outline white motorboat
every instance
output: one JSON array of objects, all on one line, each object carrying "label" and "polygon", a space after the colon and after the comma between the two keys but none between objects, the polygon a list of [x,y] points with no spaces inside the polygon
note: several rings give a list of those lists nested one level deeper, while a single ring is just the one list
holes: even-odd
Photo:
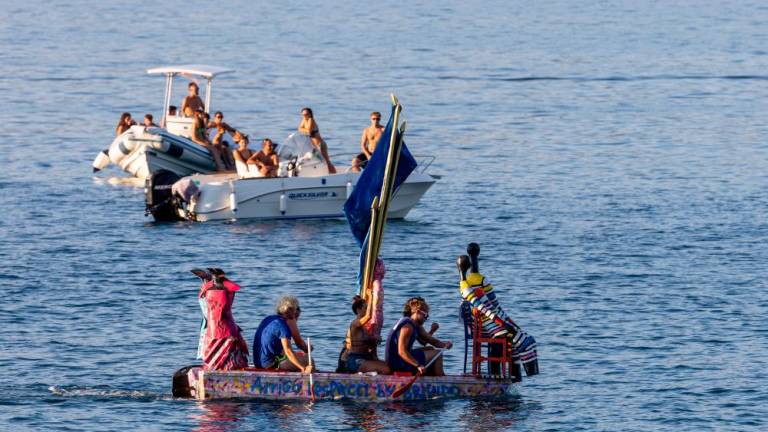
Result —
[{"label": "white motorboat", "polygon": [[[250,172],[246,166],[238,165],[238,173],[206,174],[197,174],[181,179],[164,170],[147,180],[147,212],[159,221],[178,220],[206,221],[254,218],[261,219],[337,218],[343,217],[343,206],[361,174],[339,166],[339,173],[329,175],[326,164],[305,135],[291,134],[279,147],[280,166],[278,178],[263,178],[257,173]],[[397,191],[390,206],[389,218],[404,218],[438,178],[425,172],[435,158],[429,156],[420,158],[419,164]]]},{"label": "white motorboat", "polygon": [[112,163],[134,176],[142,179],[149,177],[151,173],[161,170],[167,170],[182,176],[197,173],[209,173],[215,171],[215,164],[212,156],[206,148],[193,142],[190,138],[192,134],[193,118],[176,115],[168,115],[174,80],[179,75],[206,80],[205,99],[205,108],[209,109],[211,101],[212,81],[216,76],[234,72],[234,70],[220,67],[204,65],[184,65],[154,68],[146,71],[150,74],[161,74],[166,76],[165,95],[163,109],[164,114],[159,128],[146,128],[141,125],[134,126],[113,140],[111,146],[98,154],[93,163],[94,173]]}]

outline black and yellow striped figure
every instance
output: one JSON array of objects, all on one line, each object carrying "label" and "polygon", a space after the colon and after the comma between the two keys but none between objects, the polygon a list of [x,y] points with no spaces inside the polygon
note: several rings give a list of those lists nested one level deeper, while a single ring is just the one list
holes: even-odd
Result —
[{"label": "black and yellow striped figure", "polygon": [[[467,248],[468,255],[458,256],[457,265],[460,275],[460,292],[463,299],[470,303],[473,309],[478,312],[481,318],[484,335],[491,337],[509,337],[513,353],[513,360],[516,365],[523,368],[528,376],[538,375],[538,363],[535,339],[523,331],[509,316],[500,305],[494,292],[492,284],[479,272],[479,256],[480,248],[477,243],[470,243]],[[514,375],[521,375],[518,369]]]}]

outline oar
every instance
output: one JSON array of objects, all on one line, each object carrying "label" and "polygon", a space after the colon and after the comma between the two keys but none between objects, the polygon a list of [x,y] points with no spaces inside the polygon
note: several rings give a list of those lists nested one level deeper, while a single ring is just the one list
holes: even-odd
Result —
[{"label": "oar", "polygon": [[[421,375],[421,372],[418,372],[411,380],[401,387],[393,392],[392,398],[398,398],[408,390],[416,381]],[[428,369],[434,361],[444,353],[444,349],[439,349],[437,354],[425,365],[424,370]]]},{"label": "oar", "polygon": [[[309,336],[307,339],[308,363],[311,368],[312,362],[312,358],[311,339]],[[315,400],[314,386],[313,381],[313,376],[311,371],[309,375],[311,401],[314,402]]]}]

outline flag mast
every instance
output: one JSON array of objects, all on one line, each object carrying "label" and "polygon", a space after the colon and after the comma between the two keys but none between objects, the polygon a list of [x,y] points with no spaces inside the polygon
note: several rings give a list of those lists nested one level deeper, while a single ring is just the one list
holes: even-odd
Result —
[{"label": "flag mast", "polygon": [[361,288],[363,296],[366,300],[369,300],[375,262],[379,254],[389,207],[392,197],[393,189],[406,125],[404,121],[400,129],[399,138],[397,131],[400,114],[402,107],[395,95],[391,94],[392,103],[395,107],[393,126],[390,137],[390,141],[380,196],[374,198],[371,208],[371,224],[369,228],[368,249],[366,253],[366,258]]}]

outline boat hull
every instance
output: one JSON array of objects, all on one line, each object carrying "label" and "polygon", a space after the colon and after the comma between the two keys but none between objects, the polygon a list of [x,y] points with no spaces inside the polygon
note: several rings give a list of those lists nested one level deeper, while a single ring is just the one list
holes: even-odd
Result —
[{"label": "boat hull", "polygon": [[[343,217],[343,205],[360,177],[360,173],[345,173],[315,177],[295,177],[239,179],[234,174],[204,175],[192,175],[192,180],[199,186],[200,194],[194,205],[189,208],[190,213],[179,208],[179,215],[197,221],[245,219],[274,219],[339,218]],[[414,172],[406,180],[396,193],[390,207],[389,218],[404,218],[426,192],[436,181],[434,177],[424,173]]]},{"label": "boat hull", "polygon": [[205,148],[184,137],[173,134],[160,128],[145,128],[141,126],[134,126],[115,139],[108,149],[97,157],[93,165],[95,169],[103,169],[108,163],[112,163],[133,176],[145,180],[151,173],[164,169],[181,176],[197,173],[209,173],[215,171],[215,164],[209,151]]},{"label": "boat hull", "polygon": [[[203,371],[201,367],[191,367],[179,371],[186,374],[190,391],[186,395],[174,388],[174,395],[194,398],[200,400],[231,399],[307,400],[311,398],[309,375],[293,372],[279,372],[255,370],[229,371]],[[411,380],[409,376],[346,374],[319,372],[313,374],[315,400],[334,400],[345,399],[370,402],[393,401],[392,394]],[[474,397],[498,397],[513,394],[515,383],[510,381],[470,376],[444,376],[442,377],[420,377],[398,400],[423,400],[445,398]],[[174,379],[174,387],[178,386],[178,380]]]}]

